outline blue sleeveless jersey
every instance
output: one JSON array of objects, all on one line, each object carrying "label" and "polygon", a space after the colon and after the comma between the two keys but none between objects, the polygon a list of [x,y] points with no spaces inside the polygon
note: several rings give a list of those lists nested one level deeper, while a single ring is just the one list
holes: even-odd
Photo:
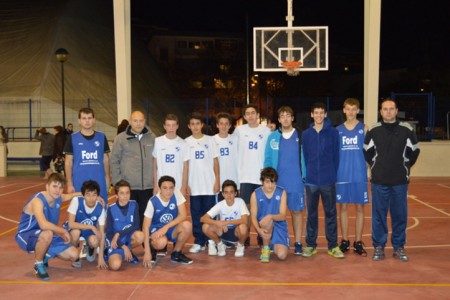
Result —
[{"label": "blue sleeveless jersey", "polygon": [[[258,209],[257,218],[258,221],[261,221],[266,215],[271,214],[280,214],[280,204],[282,196],[283,190],[281,187],[277,186],[273,194],[271,199],[268,199],[264,193],[261,186],[255,190],[256,201]],[[282,224],[287,226],[287,221],[274,221],[274,223]]]},{"label": "blue sleeveless jersey", "polygon": [[88,180],[95,180],[100,186],[100,195],[107,204],[108,198],[108,193],[105,178],[105,173],[103,161],[104,157],[105,135],[100,132],[95,132],[93,138],[89,140],[82,136],[83,135],[79,132],[72,134],[73,153],[73,163],[72,178],[75,190],[80,192],[81,190],[82,183]]},{"label": "blue sleeveless jersey", "polygon": [[94,209],[91,213],[87,213],[83,197],[77,197],[78,203],[78,209],[75,218],[75,222],[87,225],[92,225],[96,226],[98,222],[98,220],[101,214],[102,214],[103,208],[100,203],[97,202]]},{"label": "blue sleeveless jersey", "polygon": [[[33,199],[36,198],[40,199],[43,204],[43,212],[46,219],[53,224],[58,225],[60,214],[60,210],[62,199],[60,196],[55,201],[53,206],[51,207],[48,203],[43,194],[40,192],[30,197],[25,206]],[[20,222],[18,228],[17,234],[18,234],[34,230],[40,230],[39,225],[34,215],[27,214],[22,211]]]},{"label": "blue sleeveless jersey", "polygon": [[169,201],[169,203],[165,208],[162,204],[161,201],[157,196],[153,196],[150,200],[152,203],[154,210],[154,214],[152,219],[152,223],[150,227],[150,233],[151,233],[161,228],[165,225],[170,222],[178,216],[178,208],[176,198],[174,194]]},{"label": "blue sleeveless jersey", "polygon": [[118,207],[116,203],[110,205],[108,209],[110,209],[112,218],[113,218],[113,228],[115,233],[119,232],[126,229],[130,227],[134,224],[134,213],[136,206],[136,201],[130,199],[129,203],[128,212],[127,210],[127,215],[125,216]]},{"label": "blue sleeveless jersey", "polygon": [[278,178],[277,184],[285,189],[289,193],[299,193],[303,194],[304,187],[301,174],[299,157],[299,143],[298,141],[299,137],[296,129],[289,139],[286,139],[281,135],[279,143],[279,154],[277,171],[279,175],[279,180]]},{"label": "blue sleeveless jersey", "polygon": [[340,151],[339,156],[339,166],[337,174],[337,183],[362,183],[367,182],[367,173],[366,164],[363,151],[364,137],[364,124],[360,122],[356,125],[354,129],[350,130],[347,129],[344,124],[337,127],[339,134]]}]

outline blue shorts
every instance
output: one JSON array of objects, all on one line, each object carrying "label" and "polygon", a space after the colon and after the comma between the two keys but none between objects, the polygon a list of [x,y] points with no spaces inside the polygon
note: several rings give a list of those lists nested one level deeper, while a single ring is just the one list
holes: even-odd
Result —
[{"label": "blue shorts", "polygon": [[238,239],[236,235],[235,234],[236,227],[234,226],[229,226],[228,229],[228,231],[223,233],[220,237],[223,241],[229,242],[233,242],[233,243],[238,241]]},{"label": "blue shorts", "polygon": [[271,244],[275,245],[276,244],[280,244],[286,246],[289,250],[290,240],[288,232],[287,223],[288,222],[284,221],[279,222],[275,221],[274,224],[273,232],[272,233]]},{"label": "blue shorts", "polygon": [[[20,248],[29,253],[34,253],[37,242],[39,237],[43,230],[38,229],[36,230],[20,233],[16,235],[16,241],[20,247]],[[46,256],[50,258],[54,258],[55,257],[69,248],[73,245],[70,243],[65,244],[64,239],[54,234],[53,239],[47,251]]]},{"label": "blue shorts", "polygon": [[240,196],[245,202],[247,205],[250,204],[250,199],[252,194],[257,188],[261,186],[262,185],[250,183],[241,183],[240,186],[240,193],[239,191]]},{"label": "blue shorts", "polygon": [[369,203],[367,187],[367,183],[336,183],[336,202],[339,204],[349,203],[354,204],[367,204]]},{"label": "blue shorts", "polygon": [[[167,230],[166,235],[165,235],[169,242],[170,241],[174,243],[176,242],[176,238],[173,237],[173,233],[176,226],[175,226],[171,227],[171,228]],[[156,231],[158,230],[158,228],[154,228],[150,230],[150,235]]]},{"label": "blue shorts", "polygon": [[305,206],[304,201],[304,194],[302,193],[287,193],[287,205],[290,211],[300,211],[304,210]]},{"label": "blue shorts", "polygon": [[[120,247],[119,247],[115,249],[111,248],[111,245],[110,240],[106,239],[105,242],[105,247],[107,250],[108,259],[111,255],[117,254],[121,255],[123,261],[125,258],[125,257],[123,249]],[[131,238],[134,233],[135,232],[139,230],[134,230],[136,231],[131,232],[126,235],[119,238],[119,241],[123,244],[129,247],[131,251]]]},{"label": "blue shorts", "polygon": [[[80,230],[80,237],[82,237],[87,241],[90,236],[94,235],[94,232],[91,230],[83,230],[77,229]],[[71,232],[73,229],[69,227],[68,222],[69,221],[67,221],[63,223],[63,228],[64,228],[69,232]]]}]

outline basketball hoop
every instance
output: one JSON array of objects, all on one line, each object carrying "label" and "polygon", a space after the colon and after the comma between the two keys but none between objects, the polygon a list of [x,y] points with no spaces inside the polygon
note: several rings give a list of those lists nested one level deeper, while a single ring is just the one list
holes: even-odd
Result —
[{"label": "basketball hoop", "polygon": [[286,61],[281,63],[284,68],[286,68],[287,75],[292,76],[296,76],[299,74],[301,65],[302,65],[302,62],[298,61]]}]

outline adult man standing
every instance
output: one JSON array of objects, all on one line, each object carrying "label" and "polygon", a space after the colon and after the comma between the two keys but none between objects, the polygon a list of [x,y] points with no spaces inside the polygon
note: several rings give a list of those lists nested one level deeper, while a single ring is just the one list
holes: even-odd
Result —
[{"label": "adult man standing", "polygon": [[405,122],[398,122],[397,117],[398,109],[394,100],[388,98],[382,100],[380,112],[382,120],[371,127],[365,137],[364,146],[365,161],[371,166],[372,216],[372,239],[375,250],[372,259],[376,261],[384,259],[384,248],[388,237],[387,215],[390,210],[392,226],[391,242],[394,249],[393,257],[403,261],[408,261],[408,257],[403,247],[406,241],[407,213],[407,195],[410,173],[410,169],[415,163],[420,152],[416,136],[411,126]]},{"label": "adult man standing", "polygon": [[153,161],[152,154],[155,142],[155,136],[146,125],[146,121],[144,113],[140,111],[132,111],[129,122],[130,124],[125,131],[116,136],[113,144],[110,163],[112,179],[114,184],[121,180],[125,180],[131,184],[131,199],[137,201],[139,208],[139,213],[141,224],[144,218],[144,214],[148,201],[153,195]]},{"label": "adult man standing", "polygon": [[277,170],[279,178],[277,184],[285,189],[287,194],[287,204],[292,216],[292,221],[295,240],[294,243],[294,255],[302,255],[303,251],[301,242],[303,225],[303,211],[305,207],[304,202],[304,187],[301,168],[301,129],[293,126],[294,117],[294,113],[291,107],[287,106],[283,106],[278,109],[278,119],[281,125],[280,129],[273,131],[269,137],[265,151],[264,167],[272,167]]},{"label": "adult man standing", "polygon": [[100,195],[107,204],[108,200],[108,188],[110,184],[109,154],[110,150],[107,139],[104,133],[100,132],[94,130],[95,120],[94,111],[90,108],[81,108],[78,115],[78,120],[81,130],[67,137],[66,143],[64,147],[65,161],[65,172],[67,183],[67,192],[69,193],[81,191],[82,183],[88,180],[93,180],[100,184]]}]

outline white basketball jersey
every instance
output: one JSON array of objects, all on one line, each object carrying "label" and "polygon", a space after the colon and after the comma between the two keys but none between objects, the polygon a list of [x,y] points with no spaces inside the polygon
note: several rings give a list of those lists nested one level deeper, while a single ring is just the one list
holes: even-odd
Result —
[{"label": "white basketball jersey", "polygon": [[233,180],[237,184],[239,190],[238,169],[238,163],[237,150],[238,152],[237,143],[237,137],[234,135],[229,135],[225,138],[221,138],[217,133],[214,137],[220,156],[219,155],[220,175],[220,186],[226,180]]}]

